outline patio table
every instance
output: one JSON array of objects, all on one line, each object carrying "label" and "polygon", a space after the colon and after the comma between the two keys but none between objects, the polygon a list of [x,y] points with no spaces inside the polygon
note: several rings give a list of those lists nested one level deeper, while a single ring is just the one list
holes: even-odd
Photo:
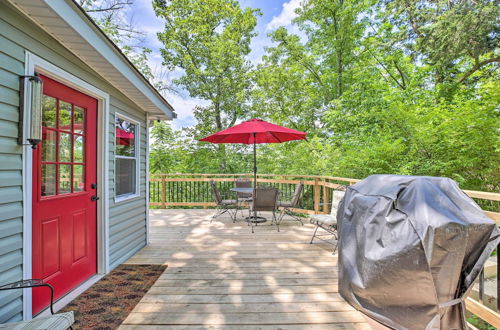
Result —
[{"label": "patio table", "polygon": [[234,192],[239,193],[253,194],[253,188],[249,187],[237,187],[229,189]]}]

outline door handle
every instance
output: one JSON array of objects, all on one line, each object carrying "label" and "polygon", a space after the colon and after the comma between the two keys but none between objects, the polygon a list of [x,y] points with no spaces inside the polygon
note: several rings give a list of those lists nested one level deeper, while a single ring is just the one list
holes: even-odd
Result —
[{"label": "door handle", "polygon": [[96,201],[100,199],[100,197],[96,196],[92,196],[91,199],[91,201]]}]

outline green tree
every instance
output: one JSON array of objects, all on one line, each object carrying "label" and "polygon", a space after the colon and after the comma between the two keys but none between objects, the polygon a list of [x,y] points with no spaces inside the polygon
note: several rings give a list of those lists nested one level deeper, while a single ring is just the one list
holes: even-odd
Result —
[{"label": "green tree", "polygon": [[308,34],[308,46],[311,52],[316,55],[321,59],[321,73],[323,84],[328,84],[332,98],[340,98],[352,79],[349,74],[353,64],[356,63],[357,50],[359,42],[362,38],[364,30],[364,22],[358,18],[368,7],[370,1],[362,0],[310,0],[303,3],[302,7],[297,10],[299,15],[296,19],[297,24]]},{"label": "green tree", "polygon": [[[247,112],[248,92],[251,84],[250,75],[251,64],[246,57],[250,51],[250,42],[255,33],[257,10],[249,8],[242,9],[236,0],[154,0],[154,7],[157,15],[165,20],[165,30],[157,35],[164,46],[162,53],[164,62],[170,69],[181,69],[182,74],[174,83],[188,91],[191,96],[210,101],[210,106],[195,110],[195,114],[198,124],[192,132],[195,137],[200,137],[208,132],[214,132],[231,126]],[[227,169],[225,146],[221,144],[218,148],[221,172]]]},{"label": "green tree", "polygon": [[133,24],[131,19],[127,16],[127,12],[133,9],[134,0],[77,0],[78,4],[87,12],[103,31],[121,50],[135,66],[153,85],[159,92],[174,91],[173,87],[164,79],[165,73],[160,67],[155,71],[150,66],[148,62],[148,57],[153,50],[143,46],[143,40],[145,33],[138,27]]},{"label": "green tree", "polygon": [[[218,109],[207,93],[217,86],[212,62],[206,60],[197,70],[188,51],[176,53],[173,47],[166,48],[176,60],[185,62],[196,75],[185,73],[181,80],[197,96],[212,101],[209,107],[195,109],[199,124],[178,134],[187,140],[171,147],[182,150],[182,162],[173,166],[184,171],[216,172],[223,169],[229,172],[251,171],[251,159],[245,146],[228,146],[230,153],[220,153],[214,145],[196,143],[194,139],[218,130],[215,118],[220,114],[224,120],[221,129],[231,125],[233,118],[242,119],[250,116],[258,116],[276,123],[309,132],[308,141],[259,146],[259,172],[290,174],[318,174],[360,178],[377,173],[448,176],[458,181],[463,188],[500,192],[500,137],[500,101],[498,67],[498,7],[491,1],[424,1],[394,0],[388,1],[310,0],[302,3],[294,23],[306,34],[304,38],[291,34],[283,27],[269,34],[274,46],[267,48],[260,64],[251,70],[249,65],[242,69],[246,80],[242,90],[240,85],[235,85],[234,93],[242,92],[238,115],[234,116],[222,100]],[[194,55],[208,49],[200,59],[207,59],[215,42],[205,36],[224,31],[219,25],[201,24],[222,9],[217,7],[206,16],[191,9],[180,22],[174,21],[171,34],[180,33],[196,45]],[[191,13],[199,20],[186,26]],[[234,52],[243,62],[246,52]],[[181,42],[182,38],[175,37],[176,42]]]},{"label": "green tree", "polygon": [[323,85],[322,76],[315,57],[308,52],[297,36],[288,34],[285,28],[280,28],[269,35],[278,44],[274,47],[268,48],[266,54],[253,73],[254,85],[251,96],[252,115],[267,118],[275,123],[299,130],[314,131],[317,125],[321,125],[319,120],[329,97],[330,90]]},{"label": "green tree", "polygon": [[432,66],[435,76],[436,83],[448,82],[457,83],[465,83],[469,77],[485,66],[500,62],[498,47],[500,40],[500,8],[497,1],[491,0],[480,0],[476,1],[462,0],[439,0],[435,1],[405,0],[390,0],[383,2],[381,10],[383,10],[387,20],[393,22],[395,29],[394,37],[408,50]]},{"label": "green tree", "polygon": [[170,123],[166,122],[155,122],[151,129],[150,136],[150,154],[149,165],[151,173],[163,173],[182,172],[182,167],[183,161],[186,157],[185,148],[182,142],[180,132],[172,129]]}]

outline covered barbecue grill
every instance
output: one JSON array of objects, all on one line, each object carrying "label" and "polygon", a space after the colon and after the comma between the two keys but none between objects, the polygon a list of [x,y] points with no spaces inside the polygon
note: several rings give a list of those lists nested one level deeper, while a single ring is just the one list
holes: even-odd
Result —
[{"label": "covered barbecue grill", "polygon": [[373,175],[347,189],[346,195],[340,203],[337,217],[339,236],[339,292],[352,306],[389,327],[400,329],[466,329],[463,300],[480,272],[485,262],[500,240],[499,232],[494,221],[488,218],[476,203],[463,192],[453,180],[445,178],[386,175]]}]

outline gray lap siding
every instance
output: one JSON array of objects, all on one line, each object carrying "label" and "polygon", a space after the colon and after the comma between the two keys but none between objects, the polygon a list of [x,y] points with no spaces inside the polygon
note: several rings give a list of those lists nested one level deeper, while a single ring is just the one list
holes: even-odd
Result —
[{"label": "gray lap siding", "polygon": [[[109,184],[110,188],[109,201],[110,209],[109,216],[110,220],[109,224],[110,240],[110,264],[112,268],[122,263],[146,244],[146,207],[145,203],[146,189],[146,173],[145,169],[146,159],[146,147],[147,139],[144,115],[129,107],[118,100],[112,99],[112,104],[110,118],[109,161],[110,173],[110,179]],[[126,116],[139,122],[140,123],[139,152],[139,188],[140,196],[119,202],[115,202],[115,150],[114,133],[115,129],[114,122],[116,117],[116,113]]]},{"label": "gray lap siding", "polygon": [[[108,143],[109,151],[109,216],[107,220],[109,225],[109,245],[110,267],[114,268],[146,244],[146,167],[146,115],[134,103],[104,80],[83,62],[72,54],[57,41],[34,24],[16,9],[4,1],[0,1],[0,285],[22,279],[23,273],[23,175],[31,176],[31,173],[22,173],[22,147],[17,144],[19,113],[19,76],[24,75],[25,69],[25,51],[30,52],[57,66],[92,85],[110,94],[110,106]],[[120,203],[114,201],[114,112],[123,113],[140,122],[140,196]],[[22,320],[22,290],[0,291],[0,323]]]}]

